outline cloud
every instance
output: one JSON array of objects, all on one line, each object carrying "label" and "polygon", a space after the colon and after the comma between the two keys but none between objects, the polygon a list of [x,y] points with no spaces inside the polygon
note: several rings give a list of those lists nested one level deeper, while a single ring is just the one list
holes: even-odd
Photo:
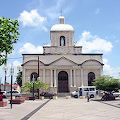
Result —
[{"label": "cloud", "polygon": [[106,53],[111,51],[113,46],[111,42],[105,39],[103,39],[95,35],[96,36],[91,35],[90,32],[84,31],[86,32],[83,32],[80,39],[76,44],[78,46],[83,46],[83,52],[87,52],[100,53]]},{"label": "cloud", "polygon": [[22,68],[21,65],[22,63],[16,60],[14,61],[13,62],[14,74],[14,81],[16,81],[16,77],[20,69],[21,72]]},{"label": "cloud", "polygon": [[108,75],[112,75],[113,71],[112,73],[113,70],[112,68],[108,63],[108,61],[105,57],[103,60],[104,65],[103,68],[103,74]]},{"label": "cloud", "polygon": [[110,65],[108,60],[105,58],[103,60],[104,65],[103,68],[103,74],[105,75],[109,75],[116,78],[120,78],[120,67],[114,67]]},{"label": "cloud", "polygon": [[21,62],[16,60],[14,61],[13,62],[13,66],[17,67],[21,65]]},{"label": "cloud", "polygon": [[43,47],[41,46],[35,46],[32,44],[28,42],[29,43],[25,43],[22,48],[20,48],[19,52],[22,53],[32,53],[30,54],[37,53],[43,53]]},{"label": "cloud", "polygon": [[96,15],[100,13],[100,8],[97,8],[95,11],[95,13]]},{"label": "cloud", "polygon": [[18,19],[22,24],[25,28],[25,26],[34,27],[38,27],[39,26],[40,27],[41,25],[42,29],[45,29],[46,31],[46,26],[45,28],[44,24],[46,20],[46,17],[41,16],[38,12],[37,9],[34,9],[30,11],[31,12],[24,10],[21,14],[20,12],[20,17],[19,15]]}]

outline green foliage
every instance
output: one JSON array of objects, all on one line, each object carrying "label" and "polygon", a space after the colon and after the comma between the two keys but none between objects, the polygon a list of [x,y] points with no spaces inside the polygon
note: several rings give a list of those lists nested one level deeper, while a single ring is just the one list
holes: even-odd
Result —
[{"label": "green foliage", "polygon": [[114,91],[118,91],[120,88],[120,81],[119,80],[109,76],[103,76],[99,77],[99,78],[95,80],[94,85],[95,85],[97,89],[106,91],[110,92]]},{"label": "green foliage", "polygon": [[43,88],[46,90],[50,89],[49,88],[49,85],[48,84],[44,84]]},{"label": "green foliage", "polygon": [[21,90],[25,92],[29,92],[30,91],[32,87],[32,83],[28,82],[27,82],[21,87],[22,89]]},{"label": "green foliage", "polygon": [[43,88],[45,83],[41,82],[43,81],[38,80],[34,82],[34,85],[35,89],[39,89]]},{"label": "green foliage", "polygon": [[[49,88],[48,84],[45,83],[39,80],[38,80],[34,82],[34,88],[35,90],[39,89],[43,89],[47,90]],[[29,91],[33,89],[33,82],[26,82],[22,87],[22,91],[28,92]]]},{"label": "green foliage", "polygon": [[13,48],[13,43],[16,43],[18,39],[19,34],[18,30],[19,24],[18,25],[18,20],[12,20],[7,18],[1,17],[0,18],[0,65],[4,64],[5,63],[6,63],[7,58],[7,54],[10,54],[12,52]]},{"label": "green foliage", "polygon": [[22,85],[22,71],[21,71],[17,73],[16,81],[19,86],[21,87]]}]

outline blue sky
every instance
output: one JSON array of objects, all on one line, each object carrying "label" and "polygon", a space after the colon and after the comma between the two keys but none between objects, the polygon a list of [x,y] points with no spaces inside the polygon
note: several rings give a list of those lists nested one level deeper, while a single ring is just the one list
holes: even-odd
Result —
[{"label": "blue sky", "polygon": [[[16,45],[15,43],[14,45],[14,49],[13,53],[8,56],[8,73],[7,78],[9,82],[9,72],[10,64],[12,63],[15,67],[15,73],[16,71],[16,66],[22,63],[22,53],[42,53],[42,46],[50,44],[50,29],[54,24],[58,23],[58,18],[61,13],[60,12],[62,8],[62,13],[65,17],[65,22],[72,25],[74,27],[75,31],[75,37],[74,35],[76,45],[82,45],[83,47],[83,52],[86,53],[103,53],[104,70],[104,74],[107,74],[115,77],[119,77],[120,67],[120,57],[119,53],[120,43],[120,17],[119,13],[120,9],[120,1],[118,0],[112,1],[114,0],[57,0],[10,0],[1,0],[0,3],[0,16],[2,16],[13,19],[18,19],[20,25],[19,29],[20,33],[19,40]],[[2,65],[0,68],[0,77],[2,77],[2,81],[4,80],[4,76],[3,67]],[[15,74],[16,77],[16,73]]]}]

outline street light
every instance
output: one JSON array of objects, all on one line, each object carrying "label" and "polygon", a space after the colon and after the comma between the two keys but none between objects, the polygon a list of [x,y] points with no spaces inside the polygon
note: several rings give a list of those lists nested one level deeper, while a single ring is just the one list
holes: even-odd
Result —
[{"label": "street light", "polygon": [[14,69],[12,65],[11,66],[10,70],[11,80],[11,101],[10,99],[11,103],[10,101],[11,106],[11,110],[12,108],[12,89],[13,79]]},{"label": "street light", "polygon": [[2,77],[0,77],[0,88],[1,90],[1,85]]},{"label": "street light", "polygon": [[33,101],[34,99],[34,81],[35,79],[33,74],[32,78],[33,84]]},{"label": "street light", "polygon": [[7,70],[7,66],[5,64],[4,69],[5,74],[4,85],[4,91],[6,91],[6,80]]},{"label": "street light", "polygon": [[[38,96],[38,100],[40,97],[40,92],[38,88],[37,90]],[[40,80],[40,77],[38,76],[37,80],[41,81]]]}]

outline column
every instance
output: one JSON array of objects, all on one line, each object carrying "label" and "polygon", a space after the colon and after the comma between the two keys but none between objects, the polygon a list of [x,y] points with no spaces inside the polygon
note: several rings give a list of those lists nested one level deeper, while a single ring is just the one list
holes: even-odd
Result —
[{"label": "column", "polygon": [[24,67],[23,70],[22,81],[23,79],[22,84],[23,86],[25,82],[27,82],[29,81],[26,81],[25,72],[26,74],[26,69]]},{"label": "column", "polygon": [[74,87],[76,87],[76,78],[75,69],[73,70],[74,78]]},{"label": "column", "polygon": [[43,69],[43,82],[45,82],[45,69]]},{"label": "column", "polygon": [[54,87],[58,86],[56,84],[56,70],[54,70]]},{"label": "column", "polygon": [[72,80],[73,82],[72,78],[73,80],[72,75],[73,77],[72,73],[72,69],[70,69],[70,87],[73,87]]},{"label": "column", "polygon": [[83,79],[83,68],[81,66],[81,76],[82,86],[84,86]]},{"label": "column", "polygon": [[29,83],[30,81],[30,77],[28,75],[27,79]]},{"label": "column", "polygon": [[51,85],[49,86],[53,87],[53,70],[51,70]]}]

